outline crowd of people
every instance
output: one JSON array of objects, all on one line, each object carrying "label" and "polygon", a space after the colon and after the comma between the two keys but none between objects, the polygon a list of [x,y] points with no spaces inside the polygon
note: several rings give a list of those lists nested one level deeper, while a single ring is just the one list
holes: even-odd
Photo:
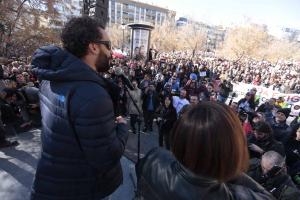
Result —
[{"label": "crowd of people", "polygon": [[[148,174],[155,168],[153,160],[158,159],[163,163],[167,160],[176,160],[191,171],[186,171],[178,166],[188,178],[197,180],[193,173],[199,175],[207,175],[215,180],[224,181],[232,181],[229,191],[223,184],[218,194],[229,196],[233,195],[239,197],[242,193],[230,194],[238,189],[238,185],[242,182],[258,194],[264,199],[271,199],[265,189],[277,199],[300,199],[300,132],[300,117],[296,117],[291,123],[286,123],[291,110],[282,98],[271,98],[264,102],[257,98],[255,86],[264,86],[283,93],[300,93],[300,64],[296,62],[278,62],[274,65],[266,61],[259,62],[248,59],[230,61],[207,54],[188,52],[171,52],[158,54],[151,60],[146,62],[138,59],[114,59],[109,70],[102,73],[106,81],[112,84],[111,96],[113,100],[115,115],[127,116],[130,121],[131,132],[135,135],[138,131],[151,134],[156,128],[159,133],[158,145],[174,152],[175,158],[166,151],[159,152],[153,151],[137,166],[137,173],[147,181],[153,181]],[[39,114],[39,82],[31,71],[30,65],[21,61],[15,61],[1,66],[0,71],[1,82],[0,91],[1,110],[0,131],[0,148],[18,144],[7,140],[5,136],[8,128],[25,130],[35,125],[32,116]],[[236,81],[250,84],[254,87],[241,99],[237,102],[233,101],[233,85]],[[182,179],[178,184],[182,188],[174,189],[173,194],[182,195],[178,191],[199,191],[189,195],[202,193],[204,188],[190,187]],[[230,152],[218,152],[219,145],[229,145],[233,146]],[[260,186],[245,176],[232,180],[240,172],[247,172]],[[115,71],[120,71],[123,76],[128,77],[132,84],[132,88],[128,90],[128,82]],[[222,130],[232,134],[229,138],[221,137]],[[215,137],[216,141],[220,140],[229,142],[228,144],[214,143],[211,137]],[[169,195],[171,191],[163,191],[157,188],[159,195]],[[210,182],[211,187],[221,187],[217,182]],[[207,159],[214,160],[213,156],[221,160],[207,163]],[[159,183],[166,181],[173,182],[163,176]],[[156,194],[152,194],[148,191],[146,195],[153,195],[149,199],[155,199]],[[248,150],[250,159],[248,171],[246,170],[248,163]],[[210,192],[206,198],[215,198]],[[227,163],[228,159],[236,159],[231,163]],[[166,173],[173,173],[171,169],[166,169]],[[208,141],[199,145],[197,141]],[[209,151],[212,146],[216,149]],[[211,181],[203,177],[204,181]],[[221,159],[224,155],[227,160]],[[194,199],[189,197],[181,199]],[[231,157],[231,153],[237,156]],[[202,130],[204,135],[199,134]],[[242,140],[247,137],[247,141]],[[255,195],[248,191],[250,195]]]},{"label": "crowd of people", "polygon": [[232,80],[234,82],[241,82],[255,85],[259,86],[263,86],[284,93],[295,93],[299,94],[300,90],[300,80],[299,76],[300,66],[300,61],[288,61],[278,60],[275,64],[264,60],[260,61],[255,60],[250,58],[242,58],[235,60],[228,60],[218,57],[213,54],[207,54],[202,52],[196,53],[190,52],[186,52],[176,52],[162,53],[158,55],[158,59],[163,59],[172,64],[178,64],[178,66],[193,66],[200,71],[204,71],[208,69],[216,75],[217,75],[222,79]]},{"label": "crowd of people", "polygon": [[[192,106],[196,106],[205,102],[217,102],[229,105],[240,121],[247,139],[250,158],[250,167],[248,174],[262,185],[278,199],[300,199],[300,194],[298,188],[300,184],[300,117],[295,117],[292,122],[287,122],[291,111],[282,97],[269,99],[263,102],[258,98],[256,86],[263,85],[284,92],[293,92],[298,93],[299,75],[299,65],[288,63],[273,66],[266,62],[258,62],[250,61],[246,64],[239,61],[235,63],[216,58],[199,56],[195,59],[185,53],[160,54],[157,59],[145,63],[137,60],[114,60],[108,73],[103,74],[106,78],[118,84],[121,89],[117,112],[130,118],[131,131],[135,134],[137,130],[137,120],[140,116],[144,121],[143,132],[152,133],[155,121],[159,132],[159,145],[169,150],[171,149],[170,138],[172,128],[181,115]],[[233,99],[233,82],[245,82],[253,85],[252,89],[246,93],[245,97],[236,102]],[[133,89],[127,93],[126,85],[119,76],[115,75],[114,70],[122,68],[123,74],[133,81]],[[141,117],[135,107],[133,101],[142,112]],[[279,83],[280,87],[274,86]]]},{"label": "crowd of people", "polygon": [[30,129],[35,126],[39,126],[39,120],[34,120],[39,118],[39,102],[38,89],[39,87],[38,82],[34,75],[31,73],[30,66],[25,60],[22,59],[18,61],[8,61],[6,64],[0,65],[0,104],[1,108],[0,113],[0,148],[10,146],[16,145],[18,144],[17,140],[12,142],[6,139],[7,134],[12,134],[14,135],[18,132],[23,132]]}]

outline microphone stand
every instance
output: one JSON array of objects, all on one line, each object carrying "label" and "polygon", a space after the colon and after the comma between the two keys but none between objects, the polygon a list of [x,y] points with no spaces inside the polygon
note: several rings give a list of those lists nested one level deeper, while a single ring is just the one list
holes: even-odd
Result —
[{"label": "microphone stand", "polygon": [[[140,143],[141,125],[141,121],[142,113],[137,104],[128,90],[128,88],[125,84],[124,87],[125,85],[124,89],[125,91],[128,95],[130,99],[133,103],[138,112],[137,123],[138,121],[138,127],[137,134],[138,138],[137,143],[137,163],[141,162],[140,161]],[[130,172],[130,176],[132,180],[135,190],[135,197],[134,195],[133,200],[139,200],[140,198],[140,184],[139,176],[136,176],[137,180],[135,185],[135,183],[132,172]]]}]

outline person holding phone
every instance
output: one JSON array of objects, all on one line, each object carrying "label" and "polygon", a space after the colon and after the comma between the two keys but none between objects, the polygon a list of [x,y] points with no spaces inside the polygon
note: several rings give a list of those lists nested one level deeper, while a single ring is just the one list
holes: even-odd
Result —
[{"label": "person holding phone", "polygon": [[263,154],[261,161],[258,160],[251,165],[255,165],[250,167],[250,171],[249,169],[248,175],[252,177],[256,181],[259,183],[273,195],[276,199],[285,200],[300,200],[300,192],[293,182],[291,178],[287,173],[287,170],[284,157],[278,153],[274,151],[268,151]]}]

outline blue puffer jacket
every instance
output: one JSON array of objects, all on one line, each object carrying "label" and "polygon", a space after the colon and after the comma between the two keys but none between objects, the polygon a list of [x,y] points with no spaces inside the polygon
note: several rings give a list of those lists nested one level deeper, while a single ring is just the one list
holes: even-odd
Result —
[{"label": "blue puffer jacket", "polygon": [[32,190],[31,199],[46,200],[79,200],[100,199],[112,193],[122,182],[122,171],[120,163],[120,159],[123,153],[128,135],[127,126],[123,124],[115,124],[112,100],[104,88],[105,84],[102,78],[88,66],[79,59],[66,51],[54,46],[47,46],[39,49],[34,53],[32,63],[34,72],[41,81],[40,90],[40,104],[42,115],[42,150],[41,157],[39,161]]}]

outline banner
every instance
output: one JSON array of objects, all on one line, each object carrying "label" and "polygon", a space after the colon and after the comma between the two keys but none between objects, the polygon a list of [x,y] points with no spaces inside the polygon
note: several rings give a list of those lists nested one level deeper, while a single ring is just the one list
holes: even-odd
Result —
[{"label": "banner", "polygon": [[287,107],[291,108],[291,112],[290,115],[298,116],[298,115],[300,111],[300,94],[287,94],[272,90],[272,89],[261,86],[251,85],[253,84],[237,83],[233,83],[233,92],[235,92],[237,96],[238,97],[233,98],[233,101],[236,102],[245,97],[246,93],[250,91],[253,87],[257,89],[257,93],[256,94],[260,99],[260,104],[264,103],[267,100],[271,98],[275,98],[282,97],[284,98],[286,103],[290,106]]}]

